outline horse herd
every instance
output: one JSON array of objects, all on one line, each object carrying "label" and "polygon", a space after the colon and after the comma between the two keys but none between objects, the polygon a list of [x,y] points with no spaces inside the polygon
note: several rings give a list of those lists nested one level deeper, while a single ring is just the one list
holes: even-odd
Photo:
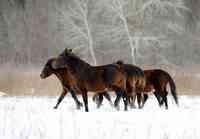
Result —
[{"label": "horse herd", "polygon": [[127,110],[129,105],[133,109],[135,106],[135,101],[137,97],[138,108],[142,108],[148,98],[148,93],[153,91],[153,95],[154,94],[158,102],[159,106],[165,104],[165,108],[168,109],[167,94],[168,96],[167,88],[167,84],[169,84],[172,95],[177,105],[178,105],[178,100],[177,96],[175,83],[170,75],[165,71],[160,69],[142,70],[141,68],[131,64],[126,64],[122,61],[118,61],[110,64],[98,66],[92,66],[80,58],[70,49],[66,48],[63,52],[56,57],[50,58],[45,65],[40,75],[41,78],[44,79],[54,74],[60,81],[62,85],[62,92],[54,109],[58,108],[59,105],[67,93],[70,92],[75,102],[78,110],[82,107],[82,103],[78,100],[77,95],[82,95],[86,113],[89,111],[88,106],[88,91],[92,92],[94,93],[93,100],[97,102],[97,107],[100,107],[102,103],[104,97],[113,105],[109,92],[114,91],[116,95],[116,98],[114,102],[114,107],[119,110],[119,102],[122,97],[124,105],[124,110]]}]

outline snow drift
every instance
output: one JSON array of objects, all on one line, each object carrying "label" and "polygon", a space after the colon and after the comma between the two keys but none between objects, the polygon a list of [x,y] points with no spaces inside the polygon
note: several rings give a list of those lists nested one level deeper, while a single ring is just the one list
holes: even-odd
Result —
[{"label": "snow drift", "polygon": [[[56,111],[52,108],[56,104],[57,98],[53,97],[0,97],[0,138],[3,139],[95,139],[112,139],[110,138],[119,139],[191,139],[196,139],[200,138],[200,97],[195,96],[191,97],[184,96],[180,97],[180,107],[176,106],[173,100],[169,96],[169,111],[159,107],[155,98],[151,97],[147,102],[144,109],[132,109],[127,112],[123,112],[123,104],[121,101],[121,110],[117,111],[109,105],[107,101],[104,101],[103,106],[99,109],[96,108],[96,104],[92,102],[91,97],[89,100],[89,113],[85,113],[84,109],[78,110],[75,109],[75,105],[71,97],[67,96]],[[82,97],[78,99],[82,101]]]}]

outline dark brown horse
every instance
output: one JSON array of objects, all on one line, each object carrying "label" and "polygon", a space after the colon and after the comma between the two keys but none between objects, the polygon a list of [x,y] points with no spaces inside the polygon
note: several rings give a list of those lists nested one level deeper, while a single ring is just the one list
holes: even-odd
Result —
[{"label": "dark brown horse", "polygon": [[158,101],[160,106],[164,103],[165,103],[165,108],[168,109],[168,105],[167,96],[168,95],[167,86],[169,83],[171,93],[177,105],[178,105],[178,99],[176,90],[176,86],[174,81],[168,72],[165,71],[160,69],[152,69],[150,70],[144,70],[145,75],[146,77],[146,81],[145,92],[153,91],[154,89],[154,92],[153,92]]},{"label": "dark brown horse", "polygon": [[128,105],[126,94],[125,96],[126,84],[126,76],[123,69],[117,64],[111,64],[100,66],[92,66],[81,59],[77,56],[69,49],[65,49],[59,56],[55,62],[53,63],[53,67],[54,69],[67,68],[73,76],[76,81],[76,85],[77,91],[82,94],[83,99],[85,107],[85,111],[88,111],[88,99],[87,92],[89,91],[99,93],[101,93],[105,91],[115,91],[117,95],[117,97],[115,101],[115,107],[118,108],[118,101],[119,103],[121,97],[123,97],[124,104],[125,108],[126,111],[127,109],[127,103]]},{"label": "dark brown horse", "polygon": [[75,80],[74,80],[72,75],[70,73],[66,68],[57,69],[53,69],[52,67],[52,63],[57,59],[55,58],[50,58],[45,65],[40,75],[41,78],[44,79],[52,75],[52,74],[56,75],[56,76],[60,81],[62,85],[62,92],[59,98],[58,99],[56,106],[53,108],[57,109],[58,107],[58,106],[68,92],[68,91],[70,92],[72,96],[75,101],[77,108],[77,110],[78,108],[79,110],[82,105],[82,103],[78,100],[74,91],[76,89],[72,88],[76,85],[73,84],[76,84]]},{"label": "dark brown horse", "polygon": [[[126,74],[126,89],[126,94],[128,98],[129,102],[129,104],[131,104],[131,107],[135,107],[134,103],[132,103],[130,102],[135,101],[135,95],[137,95],[137,99],[139,108],[141,108],[143,107],[143,103],[144,101],[142,99],[142,103],[141,101],[143,95],[143,91],[145,86],[146,81],[144,73],[142,69],[134,65],[129,64],[125,64],[121,61],[118,61],[114,64],[117,64],[123,68]],[[94,101],[100,106],[102,103],[103,99],[103,95],[99,94],[96,94],[93,98]],[[104,97],[105,95],[107,93],[104,93]],[[107,95],[109,96],[108,93]]]},{"label": "dark brown horse", "polygon": [[[124,70],[126,74],[127,79],[126,80],[126,90],[127,88],[126,92],[127,92],[126,94],[128,98],[133,98],[133,96],[137,96],[137,99],[139,108],[142,108],[143,107],[143,103],[142,102],[144,101],[142,96],[143,96],[144,89],[146,84],[146,81],[144,73],[142,69],[134,65],[130,64],[125,64],[121,61],[117,61],[116,64],[120,65]],[[135,107],[132,103],[131,107]]]}]

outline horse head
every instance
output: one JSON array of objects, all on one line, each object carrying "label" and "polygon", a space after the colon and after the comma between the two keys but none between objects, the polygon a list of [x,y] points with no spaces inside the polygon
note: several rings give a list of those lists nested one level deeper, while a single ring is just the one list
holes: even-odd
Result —
[{"label": "horse head", "polygon": [[54,70],[52,67],[52,65],[56,59],[57,58],[50,58],[45,65],[40,75],[41,78],[44,79],[48,77],[53,74]]}]

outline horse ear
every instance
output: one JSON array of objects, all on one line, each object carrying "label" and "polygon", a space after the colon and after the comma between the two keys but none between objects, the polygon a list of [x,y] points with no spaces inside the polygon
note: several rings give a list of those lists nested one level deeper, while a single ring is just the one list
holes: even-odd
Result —
[{"label": "horse ear", "polygon": [[69,49],[70,48],[65,48],[64,50],[60,55],[60,56],[64,56],[69,54],[72,53],[72,49],[71,48]]},{"label": "horse ear", "polygon": [[71,53],[73,52],[72,48],[71,47],[70,49],[67,50]]},{"label": "horse ear", "polygon": [[116,64],[121,65],[125,64],[124,63],[122,60],[118,60],[116,63]]}]

